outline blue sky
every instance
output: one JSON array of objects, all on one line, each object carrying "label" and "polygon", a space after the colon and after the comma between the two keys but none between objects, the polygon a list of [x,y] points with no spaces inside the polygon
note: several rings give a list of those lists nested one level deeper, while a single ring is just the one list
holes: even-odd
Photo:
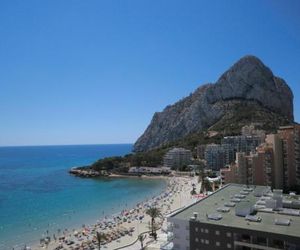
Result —
[{"label": "blue sky", "polygon": [[273,70],[274,74],[284,78],[292,89],[295,97],[294,104],[296,122],[300,120],[300,1],[266,1],[204,1],[146,0],[84,1],[80,0],[18,1],[0,1],[0,145],[90,144],[134,142],[146,127],[155,111],[160,111],[166,106],[189,94],[201,84],[214,81],[239,58],[247,54],[256,55]]}]

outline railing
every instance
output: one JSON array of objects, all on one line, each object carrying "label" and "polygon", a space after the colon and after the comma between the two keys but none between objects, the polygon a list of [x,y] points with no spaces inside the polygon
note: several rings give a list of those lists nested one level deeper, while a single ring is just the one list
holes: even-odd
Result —
[{"label": "railing", "polygon": [[236,247],[238,246],[243,247],[248,247],[252,249],[253,248],[263,250],[277,250],[280,248],[276,248],[268,246],[261,245],[249,243],[241,241],[234,241],[235,248]]}]

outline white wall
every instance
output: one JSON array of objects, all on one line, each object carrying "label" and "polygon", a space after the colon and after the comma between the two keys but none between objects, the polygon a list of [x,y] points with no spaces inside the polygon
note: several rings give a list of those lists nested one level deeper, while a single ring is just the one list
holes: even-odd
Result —
[{"label": "white wall", "polygon": [[188,250],[190,245],[190,241],[189,239],[190,235],[189,226],[189,221],[187,220],[183,220],[177,219],[173,217],[169,217],[168,220],[169,223],[170,221],[173,225],[173,229],[174,239],[173,237],[174,250]]}]

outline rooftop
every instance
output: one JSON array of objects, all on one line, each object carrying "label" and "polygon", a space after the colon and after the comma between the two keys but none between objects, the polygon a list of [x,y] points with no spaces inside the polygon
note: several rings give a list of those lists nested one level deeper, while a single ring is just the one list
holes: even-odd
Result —
[{"label": "rooftop", "polygon": [[[276,211],[260,204],[269,203],[271,202],[264,202],[268,200],[270,201],[273,194],[269,188],[264,186],[249,186],[248,189],[245,185],[233,184],[228,184],[221,189],[192,205],[170,216],[177,219],[190,220],[194,213],[198,213],[197,218],[200,222],[238,228],[244,228],[259,231],[282,234],[297,237],[299,237],[300,223],[300,209],[299,211],[300,200],[299,196],[290,197],[287,195],[283,195],[283,203],[287,204],[292,200],[296,202],[298,209],[283,208]],[[278,223],[283,221],[288,223]],[[250,214],[254,216],[247,216]],[[225,207],[230,209],[225,209]]]}]

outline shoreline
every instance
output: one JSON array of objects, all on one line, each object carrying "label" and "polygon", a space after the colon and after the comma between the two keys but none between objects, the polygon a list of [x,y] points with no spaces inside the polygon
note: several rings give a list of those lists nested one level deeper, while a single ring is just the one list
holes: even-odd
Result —
[{"label": "shoreline", "polygon": [[152,179],[169,178],[171,173],[165,174],[160,173],[154,174],[139,174],[117,173],[101,172],[94,170],[86,168],[87,169],[83,169],[80,167],[73,167],[68,171],[71,176],[82,178],[130,178],[147,178]]},{"label": "shoreline", "polygon": [[[71,232],[75,230],[76,231],[81,230],[80,225],[84,225],[91,226],[96,224],[100,221],[113,217],[117,215],[122,211],[127,209],[128,210],[134,209],[136,205],[140,203],[147,202],[162,194],[166,189],[168,185],[168,181],[169,177],[163,177],[155,176],[154,178],[147,176],[140,177],[138,176],[132,176],[118,175],[114,174],[110,176],[93,177],[89,179],[101,179],[105,180],[110,179],[120,179],[124,178],[143,179],[159,179],[163,181],[162,183],[164,183],[162,189],[155,194],[150,195],[146,196],[140,200],[136,203],[136,202],[129,204],[126,203],[126,208],[124,204],[123,210],[118,211],[118,210],[110,214],[106,213],[99,217],[88,218],[88,223],[85,219],[81,222],[75,223],[78,225],[73,226],[61,227],[61,233],[59,236],[56,232],[56,230],[52,231],[49,231],[49,236],[51,236],[51,244],[49,244],[48,249],[53,249],[58,246],[53,240],[53,233],[55,233],[57,237],[62,236],[66,230],[66,234]],[[23,250],[25,245],[31,248],[31,250],[46,249],[46,247],[41,247],[38,239],[31,239],[33,240],[24,241],[24,243],[12,246],[16,250],[21,249]],[[112,207],[113,211],[117,207]],[[46,237],[46,232],[43,236]],[[74,176],[77,177],[79,176]]]},{"label": "shoreline", "polygon": [[163,179],[167,180],[173,177],[161,175],[143,175],[139,176],[135,175],[129,175],[115,174],[111,174],[108,176],[104,178],[133,178],[150,179]]},{"label": "shoreline", "polygon": [[[160,178],[160,181],[153,179],[154,184],[149,185],[153,187],[141,193],[144,195],[139,195],[135,198],[130,198],[136,195],[127,194],[131,197],[128,199],[130,200],[126,199],[126,195],[123,195],[122,202],[117,201],[110,206],[111,209],[102,209],[102,203],[97,203],[99,206],[97,214],[91,213],[86,213],[85,210],[81,210],[83,215],[85,216],[81,216],[80,211],[70,214],[74,218],[78,217],[77,221],[76,219],[71,223],[63,224],[67,221],[64,219],[62,223],[54,223],[58,226],[49,227],[49,224],[55,225],[51,222],[46,221],[48,225],[45,225],[40,233],[31,235],[27,235],[17,242],[13,241],[8,242],[4,242],[0,245],[0,249],[7,249],[24,250],[25,245],[32,248],[30,249],[43,249],[39,245],[40,239],[51,235],[51,240],[53,240],[53,235],[60,236],[67,228],[69,233],[73,231],[73,229],[80,229],[83,224],[87,225],[91,225],[96,223],[96,221],[104,219],[104,217],[111,217],[117,214],[123,209],[132,209],[137,203],[141,203],[146,200],[150,200],[155,196],[159,195],[166,189],[167,185],[167,181]],[[97,177],[99,178],[90,178],[96,180],[103,180],[103,182],[109,181],[108,177],[103,178]],[[29,230],[33,231],[37,227],[32,223]],[[111,181],[122,179],[115,176],[111,178]],[[143,180],[141,178],[140,180],[136,179],[142,186],[143,188],[146,187],[142,184]],[[61,214],[62,217],[66,218],[65,213],[65,209]],[[52,245],[49,245],[48,249],[52,249]],[[144,180],[148,183],[152,183],[153,182],[148,181]],[[138,187],[134,190],[138,191]],[[58,230],[62,233],[58,234]],[[95,197],[98,195],[94,193]],[[136,183],[135,179],[132,180]],[[125,193],[121,191],[120,193]],[[105,199],[103,205],[104,207]]]},{"label": "shoreline", "polygon": [[[141,201],[131,208],[122,210],[117,213],[105,217],[100,220],[95,220],[95,222],[91,224],[75,230],[64,230],[61,234],[56,236],[56,241],[52,236],[47,248],[54,249],[62,245],[63,245],[65,249],[71,249],[71,247],[78,249],[88,243],[95,242],[96,231],[100,231],[105,233],[111,237],[111,240],[104,245],[104,248],[113,249],[120,247],[134,241],[141,232],[149,231],[149,225],[150,217],[145,214],[146,209],[153,205],[161,208],[164,218],[166,214],[170,214],[172,211],[177,210],[191,203],[195,199],[190,195],[191,187],[191,183],[197,184],[195,178],[187,177],[148,176],[138,177],[140,176],[135,176],[135,178],[156,179],[163,179],[167,182],[165,188],[157,195],[149,199]],[[46,244],[41,245],[38,241],[31,246],[31,250],[46,249]],[[113,175],[111,178],[132,178],[132,176]],[[69,245],[65,244],[71,241],[75,243]]]}]

